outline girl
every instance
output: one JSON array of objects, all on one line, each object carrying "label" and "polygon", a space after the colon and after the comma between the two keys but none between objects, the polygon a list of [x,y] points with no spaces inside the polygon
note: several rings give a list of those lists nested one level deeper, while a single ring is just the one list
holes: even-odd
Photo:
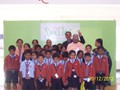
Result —
[{"label": "girl", "polygon": [[32,54],[31,59],[32,57],[32,62],[33,60],[34,64],[38,64],[38,59],[37,61],[38,56],[38,52],[37,51],[33,51]]},{"label": "girl", "polygon": [[80,67],[80,65],[78,61],[77,59],[76,61],[76,52],[73,50],[72,49],[69,53],[69,60],[66,65],[66,72],[65,73],[66,79],[68,83],[68,88],[69,86],[68,90],[78,90],[80,86],[79,87],[80,82],[79,84],[80,76],[79,78],[80,73],[79,75]]}]

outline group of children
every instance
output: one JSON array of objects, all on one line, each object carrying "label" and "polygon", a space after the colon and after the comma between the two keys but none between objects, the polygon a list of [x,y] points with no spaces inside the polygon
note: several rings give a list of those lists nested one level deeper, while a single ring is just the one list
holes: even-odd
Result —
[{"label": "group of children", "polygon": [[54,48],[50,49],[49,49],[47,45],[43,47],[45,48],[40,50],[41,46],[36,44],[34,49],[30,49],[30,45],[26,43],[25,45],[24,43],[24,52],[23,52],[19,55],[16,54],[16,47],[13,45],[9,46],[8,51],[9,49],[9,55],[7,55],[4,61],[4,68],[7,86],[7,90],[10,90],[10,85],[12,81],[14,90],[17,90],[17,83],[18,83],[22,86],[22,90],[80,90],[80,87],[83,82],[84,82],[84,84],[85,90],[94,90],[92,86],[96,85],[96,89],[104,90],[104,86],[105,86],[107,81],[106,78],[107,77],[109,76],[108,61],[108,60],[107,56],[103,54],[104,48],[101,46],[97,48],[97,53],[99,54],[95,55],[92,51],[92,47],[91,45],[87,45],[86,48],[86,53],[83,53],[82,49],[81,51],[80,49],[77,53],[73,50],[72,50],[69,52],[66,51],[66,47],[65,47],[61,45],[60,49],[58,50],[54,49],[57,47],[55,45]]}]

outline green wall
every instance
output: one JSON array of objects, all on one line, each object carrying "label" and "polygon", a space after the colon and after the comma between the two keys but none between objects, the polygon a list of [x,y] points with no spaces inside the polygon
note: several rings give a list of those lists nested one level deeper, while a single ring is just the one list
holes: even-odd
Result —
[{"label": "green wall", "polygon": [[113,78],[112,83],[113,84],[117,83],[116,82],[115,74],[116,72],[116,57],[115,59],[116,55],[116,22],[113,20],[109,21],[111,20],[105,21],[106,20],[99,21],[95,20],[97,21],[85,21],[87,20],[81,21],[82,20],[78,21],[4,21],[4,49],[5,47],[4,51],[4,55],[8,54],[8,46],[12,44],[16,45],[15,44],[16,40],[19,38],[23,39],[25,43],[30,43],[31,45],[31,41],[34,39],[38,39],[40,43],[41,46],[42,44],[42,47],[45,43],[45,41],[40,40],[40,23],[44,22],[48,23],[46,22],[59,22],[76,23],[80,23],[80,30],[86,41],[86,42],[85,46],[87,44],[91,44],[93,47],[94,49],[94,43],[97,37],[98,38],[103,38],[104,42],[104,46],[109,52],[112,59],[113,64],[112,66],[112,70],[111,77]]}]

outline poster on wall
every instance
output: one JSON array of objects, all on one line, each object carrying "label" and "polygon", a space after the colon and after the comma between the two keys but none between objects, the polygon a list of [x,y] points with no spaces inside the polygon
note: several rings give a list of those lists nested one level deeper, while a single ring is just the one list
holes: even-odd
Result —
[{"label": "poster on wall", "polygon": [[77,31],[80,30],[80,23],[41,23],[40,28],[41,36],[40,34],[40,39],[46,41],[48,39],[52,40],[54,43],[55,44],[61,42],[65,40],[65,32],[68,31],[69,31],[73,34],[77,34]]}]

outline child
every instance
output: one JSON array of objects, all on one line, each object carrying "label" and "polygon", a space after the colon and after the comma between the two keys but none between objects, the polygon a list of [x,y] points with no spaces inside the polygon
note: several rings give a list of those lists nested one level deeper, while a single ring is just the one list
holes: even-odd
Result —
[{"label": "child", "polygon": [[64,77],[64,71],[63,66],[60,62],[59,64],[59,54],[55,53],[57,54],[53,54],[53,60],[54,60],[53,64],[50,65],[50,69],[49,74],[50,72],[49,81],[49,85],[50,87],[51,85],[50,90],[62,90],[62,80],[64,83],[65,78]]},{"label": "child", "polygon": [[80,49],[77,53],[77,60],[79,61],[80,65],[85,62],[83,57],[84,55],[83,51],[81,50]]},{"label": "child", "polygon": [[109,73],[108,64],[108,58],[105,56],[104,56],[103,52],[104,54],[104,48],[100,46],[100,47],[97,48],[98,55],[94,58],[94,63],[96,75],[96,88],[98,89],[99,88],[101,90],[103,89],[104,90],[105,84],[106,86],[107,81],[105,77],[108,77]]},{"label": "child", "polygon": [[15,54],[15,50],[16,50],[15,46],[11,45],[11,47],[10,45],[8,49],[9,51],[9,55],[6,56],[4,62],[4,69],[6,81],[5,81],[7,84],[7,90],[10,90],[10,86],[12,82],[13,84],[13,89],[16,90],[17,90],[17,85],[16,85],[18,82],[18,73],[20,64],[19,61],[19,56]]},{"label": "child", "polygon": [[33,52],[35,50],[35,46],[39,44],[38,40],[36,39],[35,38],[32,42],[33,47],[31,48]]},{"label": "child", "polygon": [[62,45],[61,48],[60,59],[61,61],[63,59],[62,55],[65,51],[66,53],[66,47]]},{"label": "child", "polygon": [[46,50],[50,50],[49,46],[48,45],[44,45],[43,49]]},{"label": "child", "polygon": [[38,64],[38,59],[37,61],[38,56],[38,52],[37,51],[33,51],[32,54],[32,62],[33,60],[34,64]]},{"label": "child", "polygon": [[50,50],[47,50],[45,53],[45,57],[44,61],[48,66],[49,68],[50,64],[52,64],[53,63],[52,54]]},{"label": "child", "polygon": [[35,65],[35,76],[36,78],[37,90],[41,90],[39,89],[45,90],[46,88],[47,85],[48,87],[48,69],[47,65],[43,62],[44,58],[44,57],[41,53],[38,57],[38,59],[39,63]]},{"label": "child", "polygon": [[40,54],[41,49],[42,49],[40,45],[36,45],[35,47],[35,51],[39,52],[37,53]]},{"label": "child", "polygon": [[90,62],[91,58],[91,57],[90,53],[85,53],[84,57],[85,61],[85,63],[82,68],[83,70],[83,80],[85,81],[85,85],[84,85],[86,90],[89,89],[87,90],[92,90],[92,88],[95,82],[95,70],[94,65]]},{"label": "child", "polygon": [[92,51],[92,47],[89,43],[87,46],[86,44],[86,48],[85,46],[87,52],[90,53],[91,57],[91,63],[93,63],[94,55],[95,55]]},{"label": "child", "polygon": [[72,49],[69,53],[69,58],[70,58],[66,65],[66,70],[65,74],[66,78],[66,82],[68,82],[68,86],[69,88],[67,89],[72,90],[70,89],[75,90],[79,89],[80,85],[79,87],[80,82],[79,84],[80,76],[79,78],[80,74],[79,73],[80,69],[80,65],[78,61],[77,59],[76,61],[76,52],[73,50]]},{"label": "child", "polygon": [[21,61],[20,70],[20,83],[23,87],[22,86],[22,90],[35,90],[34,81],[34,73],[35,69],[34,71],[35,67],[34,69],[35,65],[34,67],[34,62],[30,60],[31,56],[31,52],[28,50],[26,50],[24,54],[25,54],[25,59],[22,63]]},{"label": "child", "polygon": [[45,58],[45,51],[47,50],[43,49],[41,51],[42,56],[43,54],[44,56]]}]

